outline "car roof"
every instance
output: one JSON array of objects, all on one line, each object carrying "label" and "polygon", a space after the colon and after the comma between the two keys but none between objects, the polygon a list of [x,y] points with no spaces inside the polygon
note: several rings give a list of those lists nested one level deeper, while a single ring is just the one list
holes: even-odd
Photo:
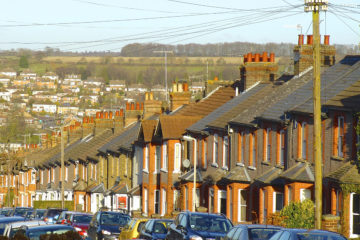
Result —
[{"label": "car roof", "polygon": [[8,225],[12,227],[13,228],[15,228],[23,226],[36,226],[44,224],[46,224],[46,222],[39,220],[34,220],[32,221],[25,221],[15,222]]},{"label": "car roof", "polygon": [[25,218],[23,217],[16,216],[14,217],[8,217],[0,218],[0,222],[7,222],[15,220],[25,220]]},{"label": "car roof", "polygon": [[[240,228],[262,228],[277,229],[284,229],[283,227],[270,225],[256,224],[240,224],[233,227]],[[288,230],[287,228],[286,230]]]},{"label": "car roof", "polygon": [[73,229],[73,227],[68,225],[58,224],[52,224],[48,225],[34,226],[29,226],[28,230],[34,231],[44,229]]},{"label": "car roof", "polygon": [[222,217],[226,218],[226,216],[222,214],[214,213],[208,213],[198,212],[184,211],[185,212],[181,212],[189,215],[194,215],[209,216],[213,216]]},{"label": "car roof", "polygon": [[121,212],[109,211],[98,211],[101,213],[112,213],[122,215],[128,216],[130,215]]}]

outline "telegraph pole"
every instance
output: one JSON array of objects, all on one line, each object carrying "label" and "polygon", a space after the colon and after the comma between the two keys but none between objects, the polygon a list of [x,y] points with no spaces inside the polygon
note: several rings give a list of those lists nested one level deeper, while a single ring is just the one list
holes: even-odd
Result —
[{"label": "telegraph pole", "polygon": [[153,53],[164,53],[165,63],[165,80],[166,96],[166,101],[168,104],[168,89],[167,74],[167,54],[173,54],[173,51],[167,51],[163,50],[161,51],[153,51]]},{"label": "telegraph pole", "polygon": [[328,0],[305,0],[305,12],[312,12],[313,24],[313,35],[314,39],[313,50],[313,59],[314,63],[313,72],[314,77],[313,81],[313,85],[314,129],[313,139],[314,143],[313,150],[313,154],[315,165],[315,229],[321,229],[322,207],[322,166],[321,143],[321,98],[320,94],[321,88],[321,75],[320,68],[321,64],[320,47],[319,19],[320,11],[326,11],[328,6]]},{"label": "telegraph pole", "polygon": [[63,128],[63,124],[61,124],[61,131],[60,129],[61,135],[61,206],[63,210],[65,208],[64,193],[64,170],[65,172],[64,165],[64,138],[63,134],[64,134]]}]

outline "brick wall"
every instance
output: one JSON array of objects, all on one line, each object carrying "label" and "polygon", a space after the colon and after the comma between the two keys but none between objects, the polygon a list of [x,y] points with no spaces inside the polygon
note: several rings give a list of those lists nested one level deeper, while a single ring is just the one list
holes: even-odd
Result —
[{"label": "brick wall", "polygon": [[322,216],[322,220],[321,229],[324,230],[335,232],[339,232],[339,227],[340,217],[338,216],[332,215],[328,214],[330,215],[324,215]]}]

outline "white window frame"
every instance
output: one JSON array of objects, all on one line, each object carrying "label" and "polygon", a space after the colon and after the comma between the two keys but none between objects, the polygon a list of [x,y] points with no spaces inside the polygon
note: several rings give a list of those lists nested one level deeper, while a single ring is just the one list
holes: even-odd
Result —
[{"label": "white window frame", "polygon": [[[157,214],[161,213],[161,209],[160,200],[161,202],[160,195],[160,190],[156,189],[155,191],[154,189],[154,213]],[[158,204],[158,208],[159,212],[156,212],[156,204]],[[159,198],[157,199],[156,197],[158,193]],[[156,201],[157,200],[159,201]]]},{"label": "white window frame", "polygon": [[44,170],[40,170],[40,176],[41,174],[40,179],[41,177],[40,182],[42,185],[44,182]]},{"label": "white window frame", "polygon": [[33,168],[30,172],[31,184],[36,184],[36,172]]},{"label": "white window frame", "polygon": [[149,169],[149,144],[146,144],[145,149],[145,156],[144,167],[143,171],[148,173]]},{"label": "white window frame", "polygon": [[225,196],[226,201],[227,199],[227,191],[225,190],[218,190],[218,199],[217,199],[218,201],[217,208],[218,206],[217,213],[220,213],[221,211],[221,202],[222,196]]},{"label": "white window frame", "polygon": [[75,163],[75,178],[76,176],[80,177],[79,174],[79,164],[77,163]]},{"label": "white window frame", "polygon": [[174,148],[174,171],[172,172],[176,173],[180,173],[181,171],[181,144],[179,143],[175,143]]},{"label": "white window frame", "polygon": [[68,166],[65,166],[65,181],[68,181]]},{"label": "white window frame", "polygon": [[212,209],[212,212],[210,212],[211,205],[213,205],[215,208],[214,200],[215,202],[215,196],[214,192],[215,194],[214,188],[209,188],[209,213],[214,213],[215,211],[215,209]]},{"label": "white window frame", "polygon": [[167,145],[168,147],[168,143],[166,140],[164,143],[163,141],[162,150],[162,169],[160,170],[167,171],[168,171],[168,149]]},{"label": "white window frame", "polygon": [[162,188],[162,197],[161,212],[161,216],[164,216],[166,214],[167,208],[167,202],[166,189],[164,188]]},{"label": "white window frame", "polygon": [[223,168],[228,168],[228,164],[229,152],[229,138],[228,136],[224,136],[223,139],[223,160],[222,162]]},{"label": "white window frame", "polygon": [[277,196],[278,194],[282,194],[283,198],[282,206],[284,207],[284,193],[280,192],[278,192],[274,191],[273,194],[273,213],[277,212],[276,211],[276,206]]},{"label": "white window frame", "polygon": [[[160,173],[161,166],[161,146],[157,146],[159,145],[155,146],[155,165],[154,174]],[[157,149],[160,149],[159,153],[158,154]],[[160,154],[160,156],[157,155]]]},{"label": "white window frame", "polygon": [[218,158],[218,134],[214,134],[213,139],[213,164],[217,164]]},{"label": "white window frame", "polygon": [[292,200],[293,189],[292,186],[288,186],[288,190],[287,203],[290,204]]},{"label": "white window frame", "polygon": [[147,215],[148,213],[148,192],[147,188],[144,188],[144,214]]},{"label": "white window frame", "polygon": [[173,192],[174,193],[173,196],[173,210],[175,211],[180,209],[175,208],[177,207],[181,208],[181,206],[175,206],[181,202],[179,201],[178,200],[179,196],[180,198],[180,190],[175,189]]},{"label": "white window frame", "polygon": [[353,211],[353,196],[356,194],[354,193],[350,193],[350,204],[349,215],[350,221],[349,228],[350,228],[349,230],[350,236],[348,237],[352,238],[356,238],[360,237],[360,235],[358,234],[353,234],[353,215],[360,215],[358,214],[354,214]]},{"label": "white window frame", "polygon": [[94,168],[94,176],[95,174],[94,179],[96,182],[97,178],[97,165],[95,165]]},{"label": "white window frame", "polygon": [[[300,191],[300,202],[302,202],[306,200],[307,199],[311,199],[311,190],[309,189],[301,188]],[[305,192],[309,192],[308,191],[310,192],[310,198],[306,198],[305,196]]]},{"label": "white window frame", "polygon": [[52,173],[51,174],[51,182],[54,183],[55,181],[55,168],[51,168]]},{"label": "white window frame", "polygon": [[49,168],[48,171],[48,183],[52,182],[51,181],[51,168]]},{"label": "white window frame", "polygon": [[[242,191],[248,191],[244,189],[239,189],[238,192],[238,222],[243,222],[247,220],[245,219],[246,220],[241,220],[242,212],[242,207],[244,207],[245,206],[247,210],[247,199],[245,199],[245,204],[242,204],[241,201],[241,195]],[[246,214],[245,215],[246,217]]]}]

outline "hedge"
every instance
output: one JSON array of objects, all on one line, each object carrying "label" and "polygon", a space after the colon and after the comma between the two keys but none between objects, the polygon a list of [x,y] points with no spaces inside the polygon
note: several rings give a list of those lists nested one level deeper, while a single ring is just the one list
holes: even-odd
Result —
[{"label": "hedge", "polygon": [[[37,209],[57,208],[61,208],[62,204],[61,205],[61,201],[34,201],[33,204],[34,208]],[[66,207],[69,211],[73,211],[74,209],[74,201],[65,201],[65,209]]]}]

